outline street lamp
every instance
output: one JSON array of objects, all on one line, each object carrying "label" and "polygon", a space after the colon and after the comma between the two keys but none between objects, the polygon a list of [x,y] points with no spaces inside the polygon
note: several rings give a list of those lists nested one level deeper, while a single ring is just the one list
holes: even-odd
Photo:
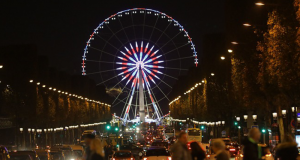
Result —
[{"label": "street lamp", "polygon": [[34,82],[32,81],[34,80],[29,80],[30,83]]},{"label": "street lamp", "polygon": [[222,59],[220,60],[225,60],[225,57],[223,56],[219,57]]},{"label": "street lamp", "polygon": [[40,82],[37,82],[37,85],[40,85]]},{"label": "street lamp", "polygon": [[222,125],[225,125],[225,121],[222,121]]},{"label": "street lamp", "polygon": [[232,49],[228,49],[228,53],[232,53],[234,51]]},{"label": "street lamp", "polygon": [[256,4],[255,2],[255,5],[260,6],[266,5],[265,4],[261,2],[257,2]]},{"label": "street lamp", "polygon": [[3,65],[0,65],[0,69],[4,68],[3,67]]},{"label": "street lamp", "polygon": [[21,133],[23,132],[23,128],[21,128],[19,129]]},{"label": "street lamp", "polygon": [[243,116],[245,121],[246,122],[247,122],[248,116],[249,115],[245,115]]},{"label": "street lamp", "polygon": [[45,85],[41,86],[44,88],[47,86]]},{"label": "street lamp", "polygon": [[248,23],[244,23],[243,25],[247,27],[250,27],[252,25]]},{"label": "street lamp", "polygon": [[211,72],[211,76],[214,76],[216,74],[212,73]]},{"label": "street lamp", "polygon": [[292,112],[295,112],[295,107],[291,107]]},{"label": "street lamp", "polygon": [[273,118],[275,121],[277,118],[277,113],[275,111],[273,114],[272,112]]},{"label": "street lamp", "polygon": [[240,120],[240,117],[236,117],[236,119],[239,123]]},{"label": "street lamp", "polygon": [[285,118],[287,111],[286,110],[282,110],[283,119],[284,118]]},{"label": "street lamp", "polygon": [[256,122],[257,116],[258,115],[252,115],[254,122]]},{"label": "street lamp", "polygon": [[235,45],[239,43],[234,41],[232,42],[231,43]]}]

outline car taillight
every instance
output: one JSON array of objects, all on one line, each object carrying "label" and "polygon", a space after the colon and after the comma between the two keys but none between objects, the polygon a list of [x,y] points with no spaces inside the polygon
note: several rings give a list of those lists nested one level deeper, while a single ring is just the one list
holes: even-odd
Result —
[{"label": "car taillight", "polygon": [[168,157],[168,160],[172,160],[172,158],[170,157]]},{"label": "car taillight", "polygon": [[233,148],[234,149],[229,149],[229,151],[233,152],[237,150]]}]

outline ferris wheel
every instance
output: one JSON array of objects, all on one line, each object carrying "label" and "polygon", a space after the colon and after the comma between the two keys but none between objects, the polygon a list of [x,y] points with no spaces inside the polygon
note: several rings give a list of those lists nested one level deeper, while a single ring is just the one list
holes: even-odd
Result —
[{"label": "ferris wheel", "polygon": [[169,101],[168,96],[172,89],[172,85],[177,81],[178,77],[186,73],[189,67],[198,64],[197,53],[191,37],[181,24],[170,16],[157,10],[142,8],[136,8],[121,11],[110,16],[96,27],[86,43],[82,60],[82,75],[87,75],[94,79],[98,85],[104,85],[108,94],[113,98],[112,107],[124,107],[121,116],[125,122],[132,119],[138,118],[140,113],[136,111],[143,109],[147,118],[159,119],[163,116],[160,104],[164,104],[165,101]]}]

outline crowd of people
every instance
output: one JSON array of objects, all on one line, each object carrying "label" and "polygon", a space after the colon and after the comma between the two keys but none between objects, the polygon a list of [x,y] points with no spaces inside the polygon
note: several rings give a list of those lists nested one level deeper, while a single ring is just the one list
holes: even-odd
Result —
[{"label": "crowd of people", "polygon": [[[188,136],[186,132],[181,132],[178,136],[177,142],[171,147],[172,156],[172,160],[204,160],[206,157],[206,153],[202,147],[196,142],[190,143],[190,151],[187,145],[188,141]],[[258,144],[260,140],[261,135],[260,131],[256,128],[252,128],[248,134],[248,138],[245,139],[242,144],[243,146],[243,160],[260,160],[265,155],[267,151],[261,148]],[[278,144],[274,150],[274,160],[297,160],[298,154],[298,148],[296,143],[292,136],[286,135],[282,143]],[[103,160],[107,158],[107,154],[105,157],[105,153],[102,141],[93,135],[89,135],[85,137],[86,149],[84,159],[87,160]],[[215,154],[214,157],[217,160],[229,160],[231,155],[226,151],[226,147],[224,141],[220,139],[218,139],[212,142],[212,149]]]},{"label": "crowd of people", "polygon": [[[190,146],[191,151],[190,152],[187,146],[188,141],[186,132],[181,132],[178,137],[178,141],[173,145],[171,149],[172,155],[172,160],[204,160],[206,157],[204,149],[196,142],[191,143]],[[248,137],[244,140],[242,144],[243,148],[243,160],[261,160],[263,156],[270,150],[266,149],[262,149],[259,144],[261,134],[258,128],[253,128],[248,132]],[[297,160],[298,154],[298,149],[297,144],[292,136],[286,135],[282,143],[278,144],[274,150],[274,160]],[[226,151],[226,147],[224,141],[220,139],[218,139],[212,142],[212,149],[215,154],[214,157],[215,160],[230,160],[230,154]]]}]

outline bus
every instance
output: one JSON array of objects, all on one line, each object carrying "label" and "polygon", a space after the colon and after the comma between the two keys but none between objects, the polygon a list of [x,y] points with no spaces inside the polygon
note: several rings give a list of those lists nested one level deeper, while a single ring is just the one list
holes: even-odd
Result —
[{"label": "bus", "polygon": [[202,142],[202,131],[198,128],[188,128],[188,133],[187,131],[188,135],[188,141],[191,141]]}]

